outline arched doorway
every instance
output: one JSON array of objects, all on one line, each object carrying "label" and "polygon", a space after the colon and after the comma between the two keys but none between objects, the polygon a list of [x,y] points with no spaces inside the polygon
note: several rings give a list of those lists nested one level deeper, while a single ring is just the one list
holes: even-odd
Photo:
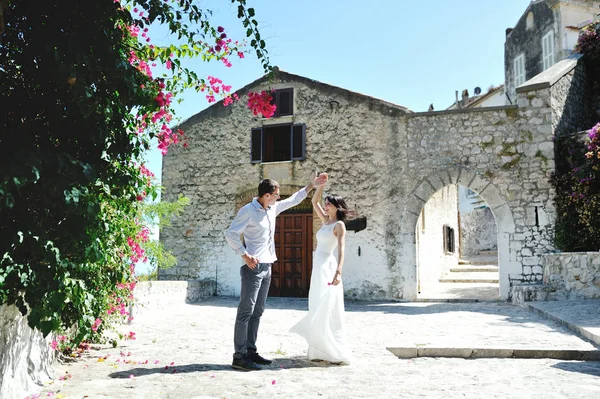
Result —
[{"label": "arched doorway", "polygon": [[504,194],[486,177],[473,171],[462,165],[446,169],[436,170],[420,181],[406,198],[400,221],[400,238],[396,257],[400,260],[400,275],[403,276],[402,295],[404,299],[413,300],[418,299],[417,262],[417,246],[415,229],[419,216],[424,205],[431,196],[444,187],[451,184],[458,184],[470,188],[475,191],[485,200],[494,216],[497,226],[498,265],[500,298],[507,299],[510,290],[509,281],[509,275],[521,274],[522,267],[520,263],[511,259],[511,237],[515,232],[515,225],[511,209]]},{"label": "arched doorway", "polygon": [[417,296],[419,300],[473,300],[486,301],[499,299],[499,276],[497,246],[497,226],[492,212],[481,196],[473,190],[458,184],[450,184],[435,192],[423,206],[415,227],[417,262]]}]

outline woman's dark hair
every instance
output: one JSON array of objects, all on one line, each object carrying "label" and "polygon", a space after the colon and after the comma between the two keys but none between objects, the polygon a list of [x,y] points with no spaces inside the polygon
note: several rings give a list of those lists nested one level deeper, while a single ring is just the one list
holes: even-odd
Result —
[{"label": "woman's dark hair", "polygon": [[330,204],[336,208],[336,215],[337,219],[345,223],[346,221],[355,217],[356,216],[355,212],[350,209],[349,208],[345,201],[341,196],[335,194],[331,194],[326,196],[325,200]]},{"label": "woman's dark hair", "polygon": [[271,194],[280,186],[275,180],[269,179],[265,179],[260,182],[260,183],[258,187],[258,196],[259,198],[266,194]]}]

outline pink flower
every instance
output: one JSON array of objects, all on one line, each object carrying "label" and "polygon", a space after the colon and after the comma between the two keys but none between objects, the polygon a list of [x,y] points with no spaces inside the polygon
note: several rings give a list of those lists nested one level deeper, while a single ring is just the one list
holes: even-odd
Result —
[{"label": "pink flower", "polygon": [[224,28],[221,26],[220,25],[217,29],[218,32],[220,33],[224,32]]},{"label": "pink flower", "polygon": [[51,344],[50,345],[53,350],[56,350],[58,347],[58,342],[56,340],[52,340]]},{"label": "pink flower", "polygon": [[102,320],[100,319],[96,319],[91,328],[92,328],[93,331],[97,331],[99,326],[102,324]]},{"label": "pink flower", "polygon": [[273,99],[270,93],[266,91],[262,91],[261,93],[249,92],[248,97],[248,106],[255,116],[261,113],[264,118],[268,118],[272,117],[275,113],[276,109],[275,105],[270,103]]}]

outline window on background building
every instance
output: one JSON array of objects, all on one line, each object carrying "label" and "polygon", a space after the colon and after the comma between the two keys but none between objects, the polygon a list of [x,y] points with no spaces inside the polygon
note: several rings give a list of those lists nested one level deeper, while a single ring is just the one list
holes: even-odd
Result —
[{"label": "window on background building", "polygon": [[533,12],[529,12],[526,18],[526,29],[529,30],[533,28],[534,26],[534,16]]},{"label": "window on background building", "polygon": [[306,125],[302,124],[284,124],[286,125],[265,126],[261,128],[255,128],[251,130],[251,162],[253,163],[301,160],[305,160],[306,134]]},{"label": "window on background building", "polygon": [[454,229],[446,225],[443,225],[443,232],[444,252],[447,254],[451,254],[455,252],[455,242]]},{"label": "window on background building", "polygon": [[553,31],[549,31],[542,39],[543,61],[543,70],[546,70],[554,64],[554,35]]},{"label": "window on background building", "polygon": [[274,117],[288,116],[293,115],[293,88],[289,88],[285,89],[279,89],[275,91],[272,95],[273,99],[271,103],[272,104],[276,105],[276,110],[273,116]]},{"label": "window on background building", "polygon": [[515,87],[517,87],[524,83],[526,78],[525,73],[525,58],[524,54],[522,54],[515,58],[513,66],[514,74]]}]

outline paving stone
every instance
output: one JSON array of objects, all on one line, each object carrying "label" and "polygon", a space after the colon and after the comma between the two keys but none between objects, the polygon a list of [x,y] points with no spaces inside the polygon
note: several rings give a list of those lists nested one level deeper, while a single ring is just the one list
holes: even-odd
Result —
[{"label": "paving stone", "polygon": [[[54,372],[55,381],[41,390],[44,395],[51,391],[66,398],[110,399],[253,398],[493,398],[600,398],[600,362],[549,359],[489,358],[428,358],[400,359],[386,348],[403,347],[483,348],[493,350],[498,348],[590,351],[598,349],[562,325],[531,311],[504,303],[442,303],[346,302],[346,322],[354,358],[349,367],[311,362],[305,357],[307,346],[303,338],[289,332],[289,328],[305,314],[307,307],[306,299],[269,299],[260,327],[258,346],[261,354],[274,360],[273,364],[258,372],[238,372],[231,369],[233,330],[237,299],[217,297],[197,304],[172,304],[163,309],[140,311],[131,325],[120,326],[120,333],[136,332],[137,339],[117,347],[97,346],[83,358],[56,365]],[[58,377],[67,373],[72,375],[71,379],[59,382]]]}]

